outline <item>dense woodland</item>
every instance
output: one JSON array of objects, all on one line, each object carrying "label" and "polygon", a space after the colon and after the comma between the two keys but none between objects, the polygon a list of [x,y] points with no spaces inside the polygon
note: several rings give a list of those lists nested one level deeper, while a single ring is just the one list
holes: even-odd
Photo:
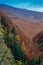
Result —
[{"label": "dense woodland", "polygon": [[[15,28],[13,26],[11,30],[5,19],[3,16],[0,16],[0,65],[39,65],[43,63],[43,60],[40,56],[36,61],[33,57],[32,60],[27,60],[25,56],[24,52],[21,48],[21,46],[19,40],[19,35],[17,33]],[[41,45],[40,43],[41,49],[43,46],[43,42],[40,41]],[[43,36],[39,38],[41,39],[42,41]]]}]

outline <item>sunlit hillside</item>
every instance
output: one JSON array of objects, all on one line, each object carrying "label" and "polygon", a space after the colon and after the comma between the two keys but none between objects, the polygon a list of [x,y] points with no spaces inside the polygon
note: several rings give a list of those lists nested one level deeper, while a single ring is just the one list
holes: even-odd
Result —
[{"label": "sunlit hillside", "polygon": [[[6,65],[10,64],[8,65],[36,65],[42,63],[42,60],[39,56],[39,58],[35,60],[34,57],[30,60],[28,60],[25,56],[23,49],[25,50],[25,47],[23,47],[23,48],[22,50],[20,43],[21,45],[20,38],[20,37],[17,33],[15,28],[13,26],[11,30],[8,24],[3,16],[1,16],[0,19],[0,64]],[[24,42],[22,42],[23,46],[26,46],[24,44]]]},{"label": "sunlit hillside", "polygon": [[0,5],[0,65],[43,65],[43,13],[39,12],[30,11],[30,9],[28,12],[28,10],[16,8],[5,5]]}]

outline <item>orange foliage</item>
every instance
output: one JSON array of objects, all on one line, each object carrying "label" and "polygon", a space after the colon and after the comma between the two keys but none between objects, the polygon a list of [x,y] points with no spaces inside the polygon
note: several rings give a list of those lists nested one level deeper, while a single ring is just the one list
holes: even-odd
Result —
[{"label": "orange foliage", "polygon": [[22,41],[22,48],[25,52],[26,48],[24,41]]}]

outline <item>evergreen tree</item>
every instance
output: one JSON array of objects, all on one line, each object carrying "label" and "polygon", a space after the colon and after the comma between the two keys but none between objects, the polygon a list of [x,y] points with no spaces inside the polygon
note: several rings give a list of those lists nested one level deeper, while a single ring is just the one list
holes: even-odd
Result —
[{"label": "evergreen tree", "polygon": [[41,61],[41,60],[40,56],[37,61],[37,64],[40,65]]},{"label": "evergreen tree", "polygon": [[24,53],[23,52],[21,48],[19,43],[15,41],[16,42],[12,45],[10,45],[10,47],[15,58],[15,59],[19,60],[23,60]]},{"label": "evergreen tree", "polygon": [[1,23],[3,26],[7,26],[6,22],[4,17],[2,15],[1,19]]},{"label": "evergreen tree", "polygon": [[15,34],[16,34],[16,31],[14,27],[13,26],[11,32]]}]

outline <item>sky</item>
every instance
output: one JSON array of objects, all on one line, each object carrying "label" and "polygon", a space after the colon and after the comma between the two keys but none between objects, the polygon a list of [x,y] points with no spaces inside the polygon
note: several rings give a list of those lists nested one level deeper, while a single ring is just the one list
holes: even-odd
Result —
[{"label": "sky", "polygon": [[4,4],[12,6],[18,8],[26,9],[36,11],[43,12],[43,0],[0,0],[0,4]]}]

